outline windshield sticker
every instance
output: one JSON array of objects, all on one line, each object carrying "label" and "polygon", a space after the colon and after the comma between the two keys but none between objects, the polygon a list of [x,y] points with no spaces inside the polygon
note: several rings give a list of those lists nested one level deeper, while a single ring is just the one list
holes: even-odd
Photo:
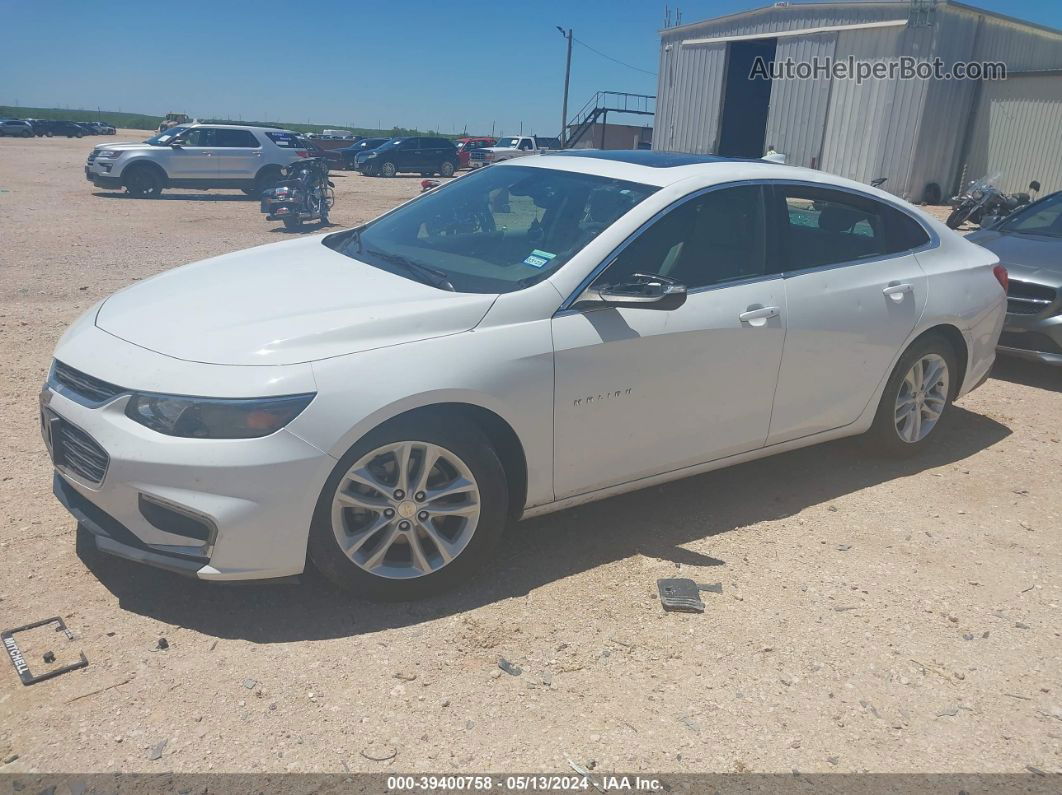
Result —
[{"label": "windshield sticker", "polygon": [[522,263],[537,268],[541,268],[547,264],[557,255],[555,254],[535,249]]}]

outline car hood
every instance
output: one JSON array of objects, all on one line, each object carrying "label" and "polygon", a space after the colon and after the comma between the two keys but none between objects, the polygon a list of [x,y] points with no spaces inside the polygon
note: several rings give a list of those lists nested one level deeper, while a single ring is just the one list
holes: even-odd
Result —
[{"label": "car hood", "polygon": [[993,230],[980,230],[966,236],[966,239],[988,249],[997,255],[1010,274],[1016,278],[1056,286],[1062,286],[1062,239],[1043,236],[1026,235],[1001,232]]},{"label": "car hood", "polygon": [[301,363],[471,330],[483,317],[497,296],[444,291],[382,270],[326,248],[320,236],[264,246],[208,259],[171,270],[118,292],[103,303],[94,322],[100,329],[138,346],[182,360],[231,365],[280,365]]},{"label": "car hood", "polygon": [[166,148],[148,144],[141,142],[116,142],[112,143],[96,144],[94,150],[116,150],[120,151],[141,150],[149,150],[156,151]]}]

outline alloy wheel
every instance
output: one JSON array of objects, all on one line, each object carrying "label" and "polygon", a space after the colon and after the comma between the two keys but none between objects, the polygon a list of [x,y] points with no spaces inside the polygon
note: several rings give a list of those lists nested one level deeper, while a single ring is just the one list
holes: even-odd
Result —
[{"label": "alloy wheel", "polygon": [[896,431],[902,441],[913,444],[927,437],[939,420],[946,405],[949,387],[949,374],[946,361],[934,352],[917,359],[902,381],[896,398],[894,415]]},{"label": "alloy wheel", "polygon": [[359,459],[341,478],[332,501],[332,529],[340,548],[349,559],[366,572],[386,579],[410,579],[434,573],[455,560],[467,546],[477,528],[481,507],[479,487],[468,465],[455,454],[440,445],[418,441],[401,441],[381,446]]}]

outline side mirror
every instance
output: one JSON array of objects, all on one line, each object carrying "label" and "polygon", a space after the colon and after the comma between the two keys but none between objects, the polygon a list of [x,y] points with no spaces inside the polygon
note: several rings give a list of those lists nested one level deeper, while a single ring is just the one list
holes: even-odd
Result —
[{"label": "side mirror", "polygon": [[675,310],[684,304],[687,296],[687,290],[685,286],[669,278],[651,274],[638,273],[631,276],[627,281],[617,284],[586,288],[574,305],[579,308],[606,307],[621,307],[663,310]]},{"label": "side mirror", "polygon": [[171,149],[177,150],[182,149],[182,143],[179,141],[172,141],[169,145]]}]

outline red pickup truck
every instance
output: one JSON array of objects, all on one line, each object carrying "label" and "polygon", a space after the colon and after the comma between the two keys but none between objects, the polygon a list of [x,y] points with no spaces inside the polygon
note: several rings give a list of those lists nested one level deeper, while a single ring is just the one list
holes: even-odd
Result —
[{"label": "red pickup truck", "polygon": [[459,162],[459,169],[470,168],[470,155],[472,150],[479,148],[494,146],[497,139],[490,137],[464,137],[456,140]]}]

